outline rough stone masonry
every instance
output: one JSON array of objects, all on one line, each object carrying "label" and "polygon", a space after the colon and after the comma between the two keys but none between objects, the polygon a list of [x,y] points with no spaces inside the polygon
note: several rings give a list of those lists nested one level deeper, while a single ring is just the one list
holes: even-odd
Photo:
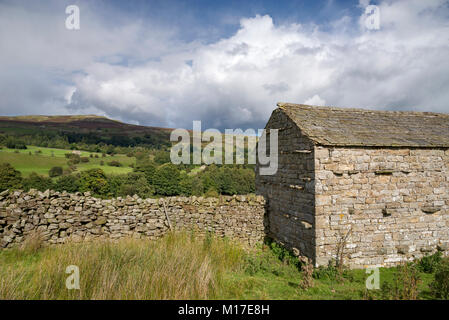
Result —
[{"label": "rough stone masonry", "polygon": [[449,237],[449,115],[432,113],[378,111],[310,106],[280,103],[267,123],[266,129],[279,129],[279,170],[272,176],[256,175],[256,192],[267,199],[267,231],[269,235],[314,261],[316,266],[328,264],[332,260],[344,259],[344,263],[354,268],[366,266],[389,266],[421,257],[439,250],[448,255]]},{"label": "rough stone masonry", "polygon": [[37,232],[48,243],[54,244],[75,241],[92,240],[97,238],[114,239],[126,237],[157,239],[171,229],[177,230],[182,229],[195,230],[199,234],[210,232],[238,240],[250,246],[262,241],[265,235],[264,226],[264,198],[259,196],[223,196],[219,198],[187,197],[171,197],[156,199],[142,199],[137,196],[104,200],[92,197],[89,193],[70,194],[51,191],[41,192],[34,190],[27,191],[6,191],[0,193],[0,247],[12,247],[18,245],[31,234]]}]

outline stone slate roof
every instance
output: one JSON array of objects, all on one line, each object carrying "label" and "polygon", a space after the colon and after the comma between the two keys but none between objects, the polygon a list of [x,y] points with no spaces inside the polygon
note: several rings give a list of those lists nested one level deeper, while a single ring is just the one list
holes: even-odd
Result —
[{"label": "stone slate roof", "polygon": [[279,110],[283,112],[299,127],[302,132],[318,145],[331,146],[411,147],[438,148],[436,147],[449,148],[449,114],[445,114],[425,112],[383,111],[376,111],[364,109],[358,109],[327,107],[320,107],[297,104],[283,103],[278,103]]}]

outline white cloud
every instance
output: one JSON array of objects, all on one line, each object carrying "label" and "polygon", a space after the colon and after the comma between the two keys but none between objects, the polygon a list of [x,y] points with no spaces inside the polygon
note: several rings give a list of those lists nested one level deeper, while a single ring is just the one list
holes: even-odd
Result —
[{"label": "white cloud", "polygon": [[[42,103],[53,100],[52,113],[59,100],[61,113],[85,112],[105,114],[119,119],[153,125],[190,128],[193,120],[203,120],[203,127],[231,128],[240,127],[262,127],[278,101],[352,107],[364,107],[448,112],[449,90],[449,29],[447,1],[385,1],[380,4],[381,28],[376,31],[359,28],[347,15],[332,23],[333,29],[322,31],[319,27],[299,24],[274,24],[270,16],[259,16],[241,19],[240,29],[234,34],[213,43],[174,41],[171,32],[153,27],[150,32],[148,25],[140,22],[127,22],[110,32],[100,21],[92,24],[92,30],[82,22],[86,37],[80,37],[68,42],[66,31],[52,32],[49,26],[42,35],[30,42],[19,22],[14,22],[22,41],[15,40],[0,32],[1,39],[5,38],[12,48],[0,59],[0,67],[7,63],[24,64],[31,70],[32,66],[39,66],[38,72],[50,72],[66,82],[55,85],[53,80],[44,82],[50,89],[42,90]],[[27,45],[27,51],[14,58],[15,48]],[[58,44],[43,45],[50,33]],[[35,82],[16,76],[16,81],[23,79],[25,85],[36,86]],[[0,103],[1,111],[7,107],[4,103]],[[120,63],[124,58],[132,63]],[[32,102],[19,100],[22,105]],[[22,108],[36,114],[33,109]],[[0,77],[0,84],[7,80]],[[14,103],[11,96],[7,101]]]},{"label": "white cloud", "polygon": [[322,99],[319,95],[314,95],[314,96],[306,100],[304,103],[305,104],[316,106],[325,106],[326,102],[326,101]]}]

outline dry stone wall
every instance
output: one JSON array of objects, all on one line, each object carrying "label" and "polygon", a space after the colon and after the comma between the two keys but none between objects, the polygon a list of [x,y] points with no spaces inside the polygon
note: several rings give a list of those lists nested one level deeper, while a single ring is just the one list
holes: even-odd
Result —
[{"label": "dry stone wall", "polygon": [[38,232],[46,242],[53,244],[102,238],[118,239],[124,237],[145,238],[156,239],[171,229],[194,229],[201,234],[207,231],[239,240],[249,245],[253,245],[263,240],[265,234],[264,225],[265,200],[260,196],[225,196],[218,198],[188,197],[172,197],[157,199],[142,199],[137,197],[117,198],[104,200],[92,197],[89,193],[81,194],[73,194],[50,191],[42,192],[32,190],[26,192],[20,191],[5,191],[0,194],[0,247],[11,247],[20,243],[30,234]]},{"label": "dry stone wall", "polygon": [[344,245],[343,254],[346,258],[346,263],[352,267],[375,266],[389,266],[421,257],[439,250],[448,253],[449,245],[449,150],[437,149],[374,148],[335,148],[315,147],[315,161],[316,263],[325,266],[330,259],[335,259],[338,246],[342,244],[345,236],[351,230]]}]

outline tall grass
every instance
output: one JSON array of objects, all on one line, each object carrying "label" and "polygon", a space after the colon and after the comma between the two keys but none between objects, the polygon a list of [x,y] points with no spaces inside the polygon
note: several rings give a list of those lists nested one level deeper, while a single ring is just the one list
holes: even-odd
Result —
[{"label": "tall grass", "polygon": [[[6,250],[0,253],[0,299],[212,299],[221,295],[223,288],[223,276],[225,272],[241,270],[244,259],[244,248],[227,240],[209,236],[201,239],[192,234],[184,233],[171,233],[156,241],[127,239],[113,243],[108,241],[65,245],[53,247],[39,248],[34,241],[29,241],[31,249],[26,247]],[[65,272],[68,265],[75,265],[79,267],[80,275],[80,289],[67,290],[65,283],[68,276]]]}]

